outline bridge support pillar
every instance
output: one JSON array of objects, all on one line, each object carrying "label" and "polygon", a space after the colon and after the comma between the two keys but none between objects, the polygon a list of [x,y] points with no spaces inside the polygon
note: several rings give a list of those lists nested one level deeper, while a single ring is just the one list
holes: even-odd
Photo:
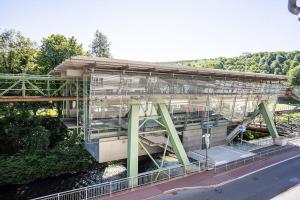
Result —
[{"label": "bridge support pillar", "polygon": [[158,114],[161,118],[160,120],[165,127],[167,131],[167,133],[170,139],[170,142],[172,146],[174,153],[175,151],[176,156],[181,164],[185,166],[189,165],[190,163],[186,153],[182,144],[179,137],[170,115],[169,113],[166,105],[162,100],[158,99],[157,102],[157,110]]},{"label": "bridge support pillar", "polygon": [[[138,170],[139,142],[138,144],[139,138],[138,134],[139,130],[139,115],[140,103],[138,99],[132,98],[131,97],[130,104],[130,109],[128,119],[128,149],[127,170],[127,176],[130,177],[136,177],[138,174]],[[131,184],[135,186],[138,183],[136,178],[133,178]]]},{"label": "bridge support pillar", "polygon": [[272,137],[272,138],[276,138],[279,137],[277,130],[272,117],[271,113],[269,111],[265,102],[263,102],[259,104],[259,108],[260,112],[262,115],[268,129]]}]

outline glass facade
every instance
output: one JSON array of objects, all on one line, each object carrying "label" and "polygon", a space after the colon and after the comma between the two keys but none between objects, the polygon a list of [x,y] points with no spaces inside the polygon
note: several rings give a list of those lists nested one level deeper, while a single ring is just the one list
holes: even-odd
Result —
[{"label": "glass facade", "polygon": [[[175,126],[180,128],[188,123],[202,123],[206,121],[212,121],[222,119],[232,123],[243,121],[245,117],[250,116],[261,101],[268,101],[270,107],[273,107],[277,100],[277,96],[284,85],[276,81],[268,81],[245,79],[239,79],[224,77],[201,77],[182,75],[177,75],[158,73],[138,73],[128,72],[124,73],[116,72],[106,72],[95,72],[90,75],[89,96],[88,123],[89,133],[115,132],[120,135],[126,131],[130,98],[135,97],[139,98],[141,103],[140,117],[157,115],[155,110],[152,105],[156,99],[161,99],[167,105]],[[149,121],[148,128],[154,129]]]}]

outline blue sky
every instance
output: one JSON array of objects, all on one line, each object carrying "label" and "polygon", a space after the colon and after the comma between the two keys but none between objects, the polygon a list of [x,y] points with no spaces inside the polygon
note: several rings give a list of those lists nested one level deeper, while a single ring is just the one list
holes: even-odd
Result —
[{"label": "blue sky", "polygon": [[75,36],[80,44],[81,42],[87,50],[96,29],[98,29],[108,36],[111,43],[111,51],[114,58],[150,61],[169,61],[185,59],[210,58],[221,56],[234,56],[239,55],[246,51],[252,52],[265,51],[280,51],[299,50],[300,40],[300,23],[295,16],[289,13],[287,9],[287,0],[177,0],[54,0],[0,0],[0,29],[15,29],[39,43],[42,38],[54,33],[59,33],[68,36]]}]

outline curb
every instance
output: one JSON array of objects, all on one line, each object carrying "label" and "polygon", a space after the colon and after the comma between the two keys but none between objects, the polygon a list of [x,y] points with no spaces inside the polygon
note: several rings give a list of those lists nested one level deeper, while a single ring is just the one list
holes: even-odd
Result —
[{"label": "curb", "polygon": [[162,194],[168,194],[176,192],[185,190],[198,189],[208,189],[220,187],[231,182],[238,180],[251,175],[255,173],[266,169],[280,164],[293,159],[300,157],[300,155],[297,155],[286,159],[269,165],[254,171],[246,174],[239,177],[228,180],[217,184],[208,185],[202,186],[184,187],[180,188],[176,188],[169,190],[163,192]]}]

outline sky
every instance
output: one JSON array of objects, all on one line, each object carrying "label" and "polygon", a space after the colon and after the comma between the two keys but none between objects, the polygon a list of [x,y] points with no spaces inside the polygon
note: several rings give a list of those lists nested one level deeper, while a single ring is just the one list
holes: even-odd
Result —
[{"label": "sky", "polygon": [[155,0],[34,0],[0,0],[0,31],[7,29],[14,29],[39,43],[43,38],[55,33],[63,34],[68,37],[75,36],[80,44],[81,42],[87,51],[97,29],[106,34],[111,44],[111,53],[114,58],[147,61],[170,61],[196,59],[211,58],[222,56],[227,57],[238,56],[245,52],[276,51],[300,50],[300,23],[295,15],[290,14],[287,8],[287,0]]}]

